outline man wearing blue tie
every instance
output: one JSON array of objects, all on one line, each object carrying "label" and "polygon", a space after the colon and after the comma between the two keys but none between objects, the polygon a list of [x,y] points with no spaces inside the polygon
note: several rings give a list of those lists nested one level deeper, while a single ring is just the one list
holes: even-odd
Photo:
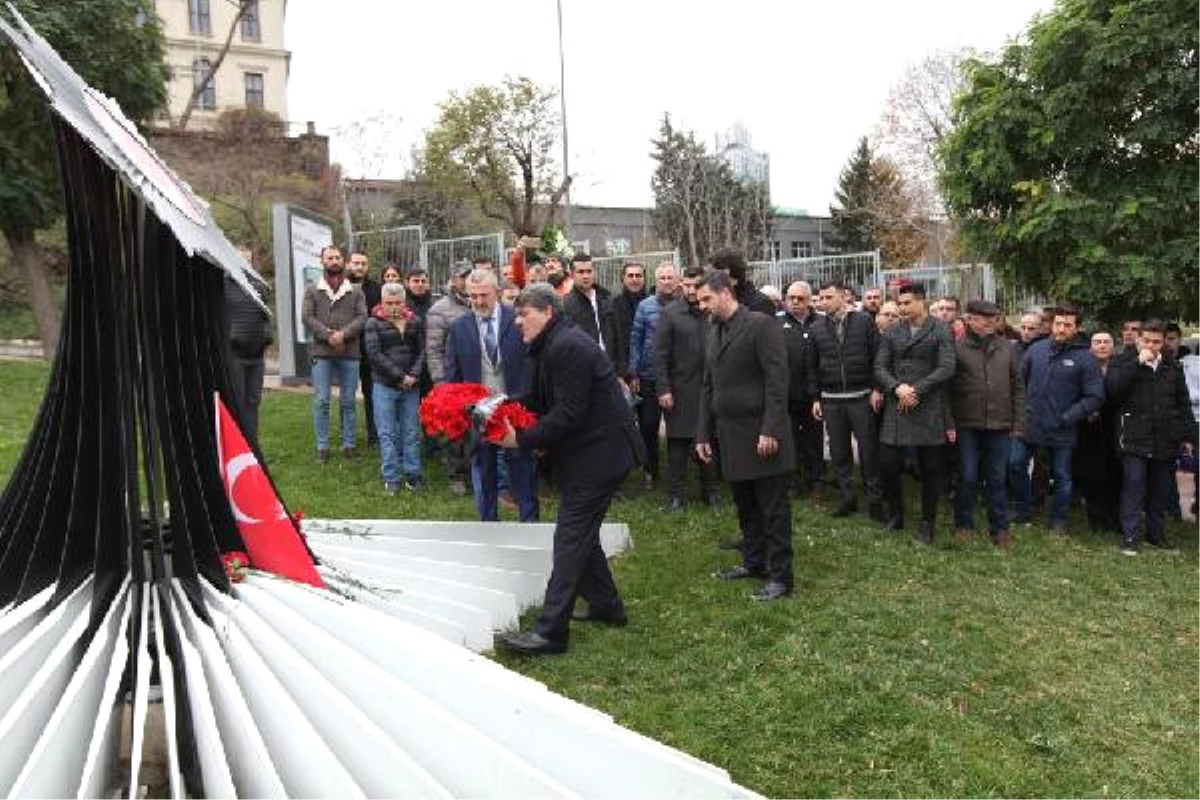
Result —
[{"label": "man wearing blue tie", "polygon": [[[493,392],[516,397],[528,392],[527,349],[520,332],[514,325],[515,311],[499,302],[498,282],[495,273],[488,269],[475,269],[467,276],[466,293],[473,313],[460,316],[449,328],[446,352],[446,382],[482,383]],[[472,457],[471,466],[474,495],[481,521],[498,521],[497,461],[501,448],[481,440]],[[518,506],[520,522],[538,521],[539,509],[535,485],[536,471],[532,455],[514,450],[507,452],[510,489]]]}]

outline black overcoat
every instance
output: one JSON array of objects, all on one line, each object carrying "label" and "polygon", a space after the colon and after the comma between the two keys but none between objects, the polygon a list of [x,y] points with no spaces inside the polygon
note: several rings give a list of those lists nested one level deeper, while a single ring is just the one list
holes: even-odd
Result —
[{"label": "black overcoat", "polygon": [[[723,476],[729,481],[746,481],[788,473],[794,468],[794,446],[788,407],[788,363],[782,328],[774,317],[752,312],[740,305],[725,324],[715,323],[709,337],[703,382],[699,424],[696,436],[698,442],[717,442]],[[759,435],[773,436],[780,443],[776,453],[767,458],[757,456],[757,444]]]},{"label": "black overcoat", "polygon": [[668,438],[692,438],[698,429],[706,342],[711,325],[698,309],[682,299],[677,299],[665,307],[660,314],[655,335],[655,390],[658,395],[672,393],[674,406],[664,417]]},{"label": "black overcoat", "polygon": [[522,399],[539,417],[535,426],[517,433],[521,449],[549,451],[555,481],[563,494],[621,478],[646,458],[631,408],[625,400],[610,360],[597,343],[565,317],[553,316],[543,331],[529,345],[531,393]]}]

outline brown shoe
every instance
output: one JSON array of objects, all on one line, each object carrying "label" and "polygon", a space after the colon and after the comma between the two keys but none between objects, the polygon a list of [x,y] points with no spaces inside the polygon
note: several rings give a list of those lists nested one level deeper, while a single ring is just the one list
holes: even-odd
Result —
[{"label": "brown shoe", "polygon": [[967,544],[970,542],[973,533],[971,529],[965,528],[960,528],[955,530],[954,539],[959,544]]},{"label": "brown shoe", "polygon": [[1006,550],[1011,548],[1012,542],[1010,534],[1008,530],[1003,530],[992,533],[991,537],[994,544],[998,548]]}]

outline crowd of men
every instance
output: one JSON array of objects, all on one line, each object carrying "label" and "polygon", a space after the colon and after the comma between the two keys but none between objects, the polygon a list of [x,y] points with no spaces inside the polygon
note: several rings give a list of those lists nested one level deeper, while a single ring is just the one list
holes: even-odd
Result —
[{"label": "crowd of men", "polygon": [[[791,498],[829,503],[833,517],[864,513],[888,532],[907,529],[904,477],[920,482],[916,540],[927,545],[937,536],[939,506],[950,504],[948,532],[961,542],[976,535],[975,506],[982,497],[990,540],[1001,549],[1011,546],[1013,528],[1033,521],[1048,498],[1046,526],[1052,535],[1066,535],[1070,505],[1081,499],[1091,528],[1117,533],[1122,552],[1136,555],[1142,542],[1166,548],[1165,519],[1179,513],[1175,461],[1196,445],[1197,358],[1180,347],[1180,328],[1156,320],[1128,321],[1115,333],[1098,326],[1083,336],[1080,311],[1063,305],[1031,311],[1012,329],[997,306],[983,299],[930,298],[921,284],[862,288],[862,301],[838,278],[816,287],[798,280],[782,291],[752,286],[743,254],[724,250],[705,267],[654,266],[651,287],[646,264],[626,263],[617,293],[600,286],[588,256],[530,263],[529,281],[549,284],[562,302],[562,317],[602,350],[635,414],[646,454],[641,480],[646,492],[662,492],[664,509],[675,514],[720,505],[720,480],[729,483],[742,535],[726,545],[741,552],[742,565],[717,573],[724,579],[759,578],[765,582],[755,599],[774,600],[791,592]],[[521,397],[531,388],[528,350],[511,307],[518,293],[508,268],[484,259],[456,265],[442,295],[435,300],[426,271],[387,266],[376,283],[366,255],[327,247],[321,253],[323,276],[305,291],[302,321],[312,337],[315,449],[321,462],[331,457],[331,386],[340,384],[340,446],[345,458],[358,457],[354,395],[361,381],[367,401],[368,443],[379,448],[386,490],[422,490],[424,461],[435,452],[417,431],[416,406],[433,385],[443,382],[482,382],[495,392]],[[537,520],[539,467],[527,452],[484,445],[467,453],[460,444],[441,448],[452,492],[473,492],[481,519],[499,519],[498,505],[512,506],[523,520]],[[665,468],[658,458],[665,433]],[[698,490],[688,490],[693,470]]]}]

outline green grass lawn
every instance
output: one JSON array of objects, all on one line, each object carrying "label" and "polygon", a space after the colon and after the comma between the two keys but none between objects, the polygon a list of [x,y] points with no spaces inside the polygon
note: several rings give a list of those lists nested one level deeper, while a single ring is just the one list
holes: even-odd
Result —
[{"label": "green grass lawn", "polygon": [[[635,547],[613,565],[632,620],[625,630],[575,625],[568,655],[538,660],[499,656],[505,664],[612,716],[622,724],[726,768],[736,781],[768,796],[980,796],[1194,797],[1198,796],[1198,604],[1197,531],[1193,523],[1176,523],[1171,531],[1182,551],[1123,557],[1111,538],[1089,535],[1077,519],[1067,540],[1051,540],[1041,526],[1015,530],[1015,550],[1003,555],[984,542],[955,546],[944,522],[935,548],[927,549],[880,531],[861,517],[838,521],[804,501],[795,504],[796,597],[764,606],[748,601],[749,585],[720,583],[708,575],[734,559],[714,545],[736,529],[732,508],[672,516],[656,511],[662,497],[643,497],[631,478],[625,501],[615,504],[610,517],[630,524]],[[289,505],[315,517],[473,519],[471,501],[448,494],[440,468],[429,469],[431,489],[419,495],[384,496],[374,453],[352,463],[336,457],[323,467],[314,460],[308,395],[273,391],[264,401],[263,448]],[[36,412],[47,371],[43,363],[0,362],[0,479],[7,481]]]}]

